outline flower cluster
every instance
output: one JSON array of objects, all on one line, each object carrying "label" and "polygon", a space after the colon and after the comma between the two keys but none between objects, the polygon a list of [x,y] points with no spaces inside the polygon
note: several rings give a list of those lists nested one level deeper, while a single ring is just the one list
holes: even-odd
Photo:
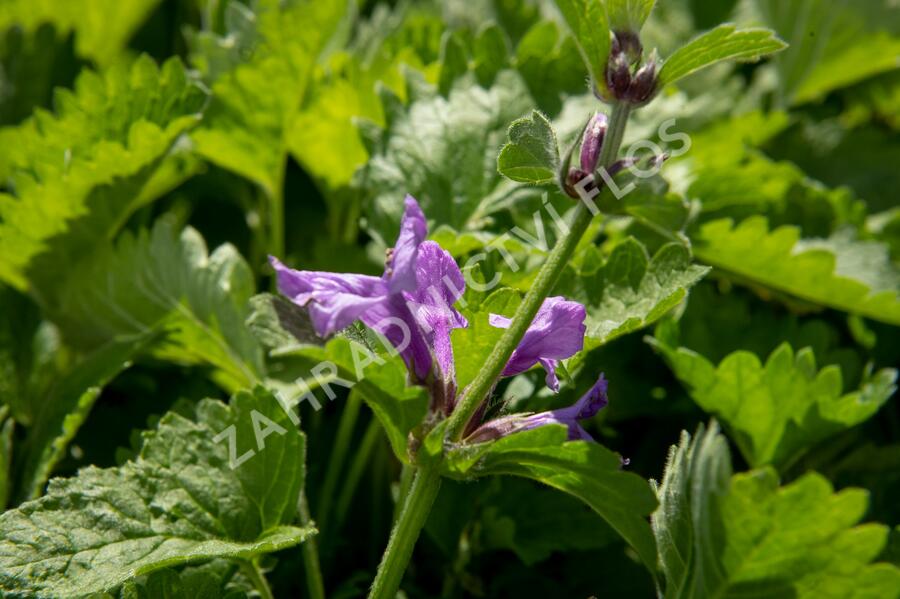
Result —
[{"label": "flower cluster", "polygon": [[[465,292],[465,280],[453,257],[435,242],[425,240],[428,231],[425,217],[415,199],[408,195],[396,245],[388,250],[382,276],[292,270],[271,256],[280,292],[298,305],[307,307],[315,330],[322,337],[329,336],[359,320],[382,335],[395,347],[407,366],[411,381],[430,389],[432,410],[448,415],[454,410],[457,393],[451,337],[452,329],[468,327],[468,322],[454,306]],[[571,357],[583,348],[585,309],[581,304],[558,297],[547,297],[502,372],[505,377],[515,376],[539,364],[546,372],[546,385],[555,392],[560,388],[556,370],[559,360]],[[570,439],[591,439],[578,421],[595,415],[606,403],[606,382],[602,375],[590,391],[569,408],[540,413],[503,416],[484,423],[476,423],[467,440],[474,442],[486,441],[551,423],[567,425]],[[488,324],[500,328],[509,327],[511,319],[491,313]]]}]

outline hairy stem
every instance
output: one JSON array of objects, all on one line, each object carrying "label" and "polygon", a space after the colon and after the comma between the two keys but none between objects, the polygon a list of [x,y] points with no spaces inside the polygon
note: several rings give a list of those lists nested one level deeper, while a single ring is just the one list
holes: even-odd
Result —
[{"label": "hairy stem", "polygon": [[[516,311],[511,323],[498,341],[478,375],[465,390],[448,422],[447,438],[452,441],[458,441],[473,415],[494,386],[513,351],[521,340],[543,302],[553,288],[589,225],[593,215],[584,202],[579,202],[569,227],[569,232],[557,242]],[[598,161],[598,169],[609,167],[617,158],[629,113],[629,105],[617,104],[613,108],[606,137]]]},{"label": "hairy stem", "polygon": [[369,595],[369,599],[394,599],[396,595],[419,534],[426,521],[439,490],[441,482],[438,464],[432,463],[417,470],[411,487],[407,495],[399,518],[393,529],[387,546]]}]

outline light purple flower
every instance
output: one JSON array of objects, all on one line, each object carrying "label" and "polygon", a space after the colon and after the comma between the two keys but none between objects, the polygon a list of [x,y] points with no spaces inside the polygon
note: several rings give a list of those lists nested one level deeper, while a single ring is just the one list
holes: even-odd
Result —
[{"label": "light purple flower", "polygon": [[591,174],[595,171],[603,143],[604,138],[608,127],[608,120],[606,115],[602,113],[596,113],[589,122],[583,134],[581,147],[580,158],[581,169],[586,173]]},{"label": "light purple flower", "polygon": [[591,418],[608,403],[607,391],[608,383],[602,373],[588,392],[572,405],[565,408],[537,413],[526,413],[503,416],[487,422],[483,424],[467,437],[467,441],[473,443],[485,442],[507,436],[514,433],[533,429],[550,424],[561,424],[567,426],[569,440],[579,440],[594,441],[588,432],[579,424],[580,420]]},{"label": "light purple flower", "polygon": [[[568,358],[582,349],[586,328],[584,324],[586,314],[584,306],[574,301],[568,301],[560,296],[546,298],[531,324],[511,356],[502,373],[503,376],[512,376],[526,371],[539,362],[546,371],[546,384],[555,392],[559,390],[559,381],[555,371],[559,360]],[[512,320],[492,313],[489,318],[489,325],[499,328],[508,328]]]},{"label": "light purple flower", "polygon": [[453,362],[450,334],[451,329],[467,326],[467,322],[453,306],[465,290],[464,278],[452,257],[435,242],[424,240],[427,235],[427,225],[424,215],[415,199],[407,195],[399,235],[394,248],[388,250],[385,268],[381,277],[365,275],[292,270],[273,257],[269,259],[276,272],[279,290],[296,304],[308,307],[314,329],[322,337],[332,335],[358,319],[383,335],[397,348],[417,382],[424,382],[432,372],[435,362],[438,370],[436,377],[448,385],[453,384]]}]

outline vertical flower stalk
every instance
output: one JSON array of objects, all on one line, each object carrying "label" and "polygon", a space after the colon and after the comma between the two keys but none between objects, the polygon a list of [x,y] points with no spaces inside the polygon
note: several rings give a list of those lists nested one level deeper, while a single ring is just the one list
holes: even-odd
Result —
[{"label": "vertical flower stalk", "polygon": [[[446,435],[448,440],[458,442],[468,429],[473,417],[500,377],[574,252],[591,221],[593,215],[584,202],[578,202],[567,234],[558,240],[511,320],[501,322],[506,329],[479,374],[463,392],[447,422]],[[369,595],[369,599],[394,599],[422,528],[426,521],[441,484],[439,461],[431,461],[417,468],[411,489],[405,499],[402,510],[392,532]],[[614,104],[596,164],[597,168],[610,168],[618,155],[631,107],[626,101]],[[573,414],[565,413],[541,417],[575,422],[578,417],[589,412]]]}]

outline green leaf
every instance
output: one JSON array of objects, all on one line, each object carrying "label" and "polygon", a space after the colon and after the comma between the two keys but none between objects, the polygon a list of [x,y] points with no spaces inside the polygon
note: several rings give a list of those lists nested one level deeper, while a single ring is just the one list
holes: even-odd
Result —
[{"label": "green leaf", "polygon": [[[251,20],[255,27],[252,33],[245,30],[246,23],[235,33],[253,40],[249,48],[236,47],[230,33],[218,39],[208,33],[196,34],[192,62],[202,67],[224,63],[231,68],[222,72],[210,69],[208,75],[218,75],[212,85],[213,99],[203,123],[192,135],[198,152],[210,161],[257,183],[272,197],[280,195],[287,148],[286,134],[307,93],[318,57],[343,17],[348,4],[345,0],[296,0],[289,2],[266,1],[257,3],[257,10]],[[217,47],[226,49],[224,59]]]},{"label": "green leaf", "polygon": [[[246,560],[298,544],[315,533],[315,529],[290,527],[304,475],[305,440],[274,397],[258,387],[253,393],[241,392],[233,397],[230,405],[207,399],[198,405],[195,419],[189,419],[170,411],[154,431],[146,432],[139,457],[117,468],[85,468],[74,478],[52,480],[47,495],[0,515],[0,588],[11,593],[39,597],[73,597],[112,590],[128,580],[167,567],[196,563],[218,558]],[[234,455],[229,455],[231,439],[236,443]],[[229,466],[247,457],[236,469]]]},{"label": "green leaf", "polygon": [[563,294],[583,303],[587,310],[586,347],[591,348],[606,344],[616,338],[652,324],[680,303],[687,295],[688,289],[703,277],[709,269],[691,263],[690,252],[681,244],[671,243],[662,247],[651,259],[641,243],[631,237],[614,247],[609,257],[603,263],[598,253],[592,253],[585,259],[577,276],[569,284],[564,280],[559,287]]},{"label": "green leaf", "polygon": [[763,286],[811,303],[846,311],[890,323],[900,324],[900,275],[890,261],[886,247],[875,242],[857,241],[843,233],[827,240],[815,239],[803,240],[797,227],[785,225],[770,231],[765,217],[753,216],[735,226],[730,218],[704,223],[692,237],[694,253],[700,260],[729,273],[753,286]]},{"label": "green leaf", "polygon": [[878,524],[857,525],[866,512],[867,494],[860,489],[847,489],[835,494],[828,480],[812,472],[779,489],[776,473],[769,468],[731,476],[727,445],[714,424],[707,433],[701,425],[694,440],[685,432],[678,447],[673,447],[662,484],[657,487],[660,506],[653,516],[653,527],[660,553],[660,564],[666,580],[665,597],[700,598],[714,597],[765,596],[809,598],[830,597],[870,597],[893,596],[900,583],[900,570],[886,563],[871,564],[885,545],[887,528]]},{"label": "green leaf", "polygon": [[90,59],[99,64],[108,65],[120,57],[134,33],[159,4],[161,0],[133,0],[125,3],[115,0],[73,0],[61,3],[50,0],[11,0],[0,4],[0,32],[19,25],[27,34],[36,30],[45,23],[52,23],[60,33],[75,31],[76,49],[79,55]]},{"label": "green leaf", "polygon": [[734,25],[724,24],[701,35],[677,50],[667,58],[659,74],[659,86],[668,85],[699,70],[725,60],[755,61],[766,55],[785,49],[786,44],[776,36],[773,31],[766,29],[737,29]]},{"label": "green leaf", "polygon": [[367,208],[371,230],[383,240],[394,240],[402,211],[402,199],[407,192],[416,197],[428,218],[438,224],[447,224],[460,231],[479,227],[487,217],[515,199],[516,185],[501,177],[496,168],[496,153],[505,140],[508,124],[533,107],[533,103],[518,73],[506,70],[499,73],[493,86],[488,89],[461,81],[445,99],[413,72],[407,72],[409,103],[406,107],[391,90],[381,89],[387,128],[381,129],[370,125],[364,130],[372,157],[359,174],[357,185],[371,196]]},{"label": "green leaf", "polygon": [[40,495],[55,466],[63,459],[68,446],[87,417],[102,389],[111,380],[130,365],[132,359],[149,340],[145,338],[123,338],[111,341],[73,364],[67,371],[57,373],[45,395],[28,397],[30,405],[30,423],[27,438],[17,449],[19,466],[17,500],[22,501],[36,498]]},{"label": "green leaf", "polygon": [[652,493],[644,478],[623,470],[621,457],[596,443],[581,441],[568,442],[565,426],[548,425],[537,429],[517,433],[494,442],[461,447],[448,453],[443,466],[451,477],[464,478],[492,475],[512,475],[533,479],[577,497],[592,508],[636,550],[641,559],[651,572],[656,571],[656,556],[655,543],[645,517],[657,506]]},{"label": "green leaf", "polygon": [[606,5],[610,27],[614,32],[623,31],[639,33],[644,23],[648,18],[654,7],[656,0],[606,0]]},{"label": "green leaf", "polygon": [[457,385],[461,391],[478,375],[505,329],[491,326],[488,321],[490,313],[512,317],[521,300],[519,293],[511,289],[502,288],[493,292],[476,308],[465,307],[461,310],[468,322],[468,327],[455,329],[451,332]]},{"label": "green leaf", "polygon": [[77,79],[74,92],[58,90],[55,99],[56,115],[41,110],[10,133],[7,141],[17,148],[10,161],[12,195],[0,195],[0,277],[19,289],[29,288],[48,302],[73,263],[90,252],[100,240],[112,238],[132,213],[190,174],[195,166],[172,154],[179,137],[197,122],[206,97],[200,86],[190,80],[178,58],[167,61],[160,70],[146,55],[136,60],[130,68],[118,65],[100,75],[86,70]]},{"label": "green leaf", "polygon": [[555,0],[574,37],[580,48],[584,62],[587,66],[594,85],[599,89],[606,89],[606,69],[611,45],[609,27],[606,8],[601,0]]},{"label": "green leaf", "polygon": [[856,391],[844,393],[841,369],[834,364],[817,371],[815,358],[811,349],[806,348],[796,352],[786,343],[778,347],[763,364],[755,354],[747,351],[736,351],[725,358],[717,367],[698,354],[686,348],[675,349],[657,340],[651,340],[654,346],[661,350],[678,378],[686,385],[693,399],[706,411],[715,414],[725,422],[748,463],[755,468],[770,464],[782,469],[826,439],[845,429],[855,426],[873,416],[896,390],[897,370],[885,369],[867,376]]},{"label": "green leaf", "polygon": [[562,96],[573,95],[584,91],[587,72],[576,44],[570,36],[562,34],[557,23],[550,21],[540,21],[530,28],[518,44],[515,54],[515,63],[538,107],[550,115],[556,115],[562,107]]},{"label": "green leaf", "polygon": [[87,347],[94,347],[122,335],[143,334],[159,328],[166,334],[152,347],[156,356],[179,363],[211,365],[214,369],[213,378],[226,389],[232,390],[251,385],[262,373],[261,350],[244,324],[248,302],[255,289],[255,282],[247,264],[232,245],[226,243],[209,254],[200,233],[189,227],[179,235],[168,219],[160,219],[151,231],[141,231],[136,235],[124,234],[115,245],[108,245],[75,271],[66,284],[56,311],[57,321],[68,337]]},{"label": "green leaf", "polygon": [[498,170],[501,174],[515,181],[538,185],[555,183],[559,166],[559,151],[555,133],[549,121],[539,112],[534,110],[530,116],[514,121],[510,126],[507,134],[509,141],[501,150],[497,160]]}]

